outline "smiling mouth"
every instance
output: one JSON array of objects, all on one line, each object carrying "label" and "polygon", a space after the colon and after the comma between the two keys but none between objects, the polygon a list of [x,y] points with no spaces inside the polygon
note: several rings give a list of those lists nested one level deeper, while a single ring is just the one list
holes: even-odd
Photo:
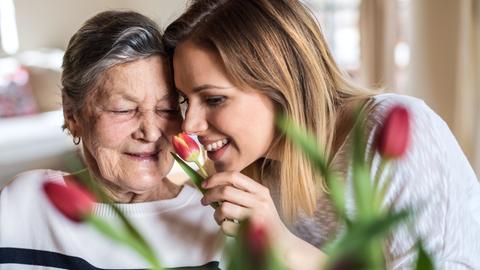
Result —
[{"label": "smiling mouth", "polygon": [[205,145],[204,144],[204,148],[208,151],[206,152],[214,152],[222,148],[230,143],[231,142],[227,139],[225,138],[221,140],[218,140],[218,141]]}]

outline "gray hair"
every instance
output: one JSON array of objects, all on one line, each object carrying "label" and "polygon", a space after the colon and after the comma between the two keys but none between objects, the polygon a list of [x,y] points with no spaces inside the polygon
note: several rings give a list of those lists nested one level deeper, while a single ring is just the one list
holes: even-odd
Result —
[{"label": "gray hair", "polygon": [[93,95],[96,87],[100,82],[103,72],[116,65],[141,59],[156,55],[165,55],[161,41],[161,35],[157,24],[152,20],[138,13],[131,11],[104,11],[86,21],[82,27],[71,37],[63,59],[61,82],[63,110],[75,113],[79,112],[85,105],[87,99]]}]

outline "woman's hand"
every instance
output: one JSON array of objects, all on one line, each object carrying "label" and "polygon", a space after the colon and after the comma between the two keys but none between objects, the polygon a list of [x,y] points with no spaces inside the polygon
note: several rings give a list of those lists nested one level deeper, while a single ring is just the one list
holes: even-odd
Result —
[{"label": "woman's hand", "polygon": [[238,172],[221,172],[215,174],[204,181],[202,185],[207,191],[202,199],[202,205],[208,205],[214,202],[218,202],[222,204],[215,210],[214,215],[215,220],[221,227],[225,234],[233,236],[237,234],[239,224],[233,221],[243,220],[249,218],[264,225],[268,228],[271,239],[275,239],[272,244],[276,246],[280,256],[283,260],[288,269],[317,269],[325,264],[326,258],[325,254],[315,247],[297,237],[288,230],[281,220],[271,197],[269,189],[248,177]]},{"label": "woman's hand", "polygon": [[239,224],[233,221],[239,221],[248,218],[254,219],[264,224],[271,230],[273,235],[281,235],[289,233],[279,216],[270,194],[269,189],[248,177],[238,172],[221,172],[215,174],[204,181],[202,185],[207,191],[202,199],[202,204],[207,205],[213,202],[218,202],[222,204],[215,210],[214,217],[216,221],[221,227],[224,233],[231,236],[236,235]]}]

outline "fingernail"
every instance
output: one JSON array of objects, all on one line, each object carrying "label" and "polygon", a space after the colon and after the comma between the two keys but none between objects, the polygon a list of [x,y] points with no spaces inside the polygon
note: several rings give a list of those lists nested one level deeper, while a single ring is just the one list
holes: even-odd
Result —
[{"label": "fingernail", "polygon": [[208,186],[208,181],[204,180],[201,185],[203,188],[207,188]]}]

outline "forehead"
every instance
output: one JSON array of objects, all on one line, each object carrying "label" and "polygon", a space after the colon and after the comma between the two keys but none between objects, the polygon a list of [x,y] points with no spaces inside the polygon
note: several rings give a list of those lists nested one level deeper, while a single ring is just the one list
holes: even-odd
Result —
[{"label": "forehead", "polygon": [[173,59],[174,75],[175,83],[178,88],[183,91],[188,91],[194,86],[216,82],[229,82],[229,79],[222,61],[219,55],[215,52],[197,45],[190,41],[186,41],[179,44],[175,51]]},{"label": "forehead", "polygon": [[147,97],[154,97],[157,99],[163,98],[164,96],[174,94],[173,90],[168,82],[168,77],[166,71],[166,62],[161,56],[152,56],[151,57],[117,65],[105,71],[99,79],[98,91],[101,97],[109,97],[107,98],[128,96],[140,99]]}]

